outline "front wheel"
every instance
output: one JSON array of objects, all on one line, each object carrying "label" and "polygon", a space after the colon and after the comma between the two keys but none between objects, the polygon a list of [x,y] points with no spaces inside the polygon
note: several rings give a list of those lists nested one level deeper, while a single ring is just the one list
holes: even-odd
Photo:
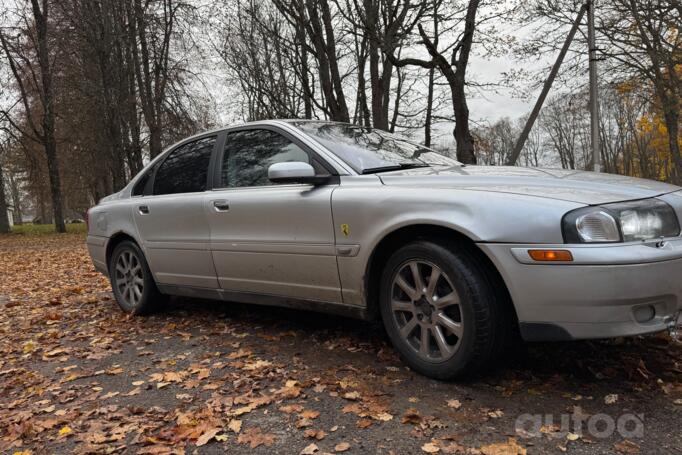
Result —
[{"label": "front wheel", "polygon": [[380,298],[380,306],[383,322],[392,343],[411,368],[431,378],[446,380],[472,374],[491,362],[499,341],[496,327],[508,321],[502,321],[495,294],[482,268],[466,248],[460,249],[426,241],[418,241],[402,247],[391,256],[387,263],[382,276]]},{"label": "front wheel", "polygon": [[163,297],[158,290],[143,253],[137,245],[130,241],[124,241],[116,245],[111,255],[109,265],[109,277],[116,300],[122,310],[132,314],[146,314],[152,312],[157,306]]}]

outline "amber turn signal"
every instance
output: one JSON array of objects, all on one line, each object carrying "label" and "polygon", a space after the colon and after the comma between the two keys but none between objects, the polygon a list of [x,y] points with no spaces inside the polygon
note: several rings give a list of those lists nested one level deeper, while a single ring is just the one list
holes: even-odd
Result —
[{"label": "amber turn signal", "polygon": [[531,258],[536,261],[545,262],[573,262],[573,257],[571,252],[567,250],[529,250],[528,252]]}]

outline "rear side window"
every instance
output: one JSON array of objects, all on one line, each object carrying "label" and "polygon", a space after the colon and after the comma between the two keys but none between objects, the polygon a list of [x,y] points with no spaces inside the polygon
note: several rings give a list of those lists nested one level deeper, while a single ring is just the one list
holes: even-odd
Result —
[{"label": "rear side window", "polygon": [[152,182],[152,177],[155,171],[159,166],[158,162],[147,170],[139,179],[134,186],[132,192],[132,196],[137,196],[148,195],[152,194],[152,190],[151,186]]},{"label": "rear side window", "polygon": [[216,141],[216,137],[209,137],[185,144],[172,151],[159,167],[154,180],[154,195],[200,192],[206,191],[207,186],[207,180],[211,156]]},{"label": "rear side window", "polygon": [[268,167],[275,163],[296,161],[312,164],[317,170],[320,166],[311,159],[307,152],[281,134],[270,130],[260,129],[251,129],[227,134],[221,173],[221,182],[223,187],[249,187],[274,185],[268,178]]}]

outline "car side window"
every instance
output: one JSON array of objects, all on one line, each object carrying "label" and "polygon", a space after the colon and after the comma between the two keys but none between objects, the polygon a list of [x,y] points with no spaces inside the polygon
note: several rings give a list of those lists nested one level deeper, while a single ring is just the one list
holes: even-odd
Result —
[{"label": "car side window", "polygon": [[310,156],[307,152],[284,136],[274,131],[263,129],[250,129],[227,134],[221,172],[221,181],[222,187],[241,187],[266,186],[275,184],[268,179],[268,168],[273,164],[283,162],[303,162],[311,164],[319,172],[320,167]]},{"label": "car side window", "polygon": [[210,160],[216,140],[215,136],[202,139],[185,144],[172,151],[159,167],[154,180],[154,195],[200,192],[206,191]]},{"label": "car side window", "polygon": [[132,191],[132,196],[139,196],[144,195],[146,186],[150,180],[151,176],[153,173],[153,168],[149,168],[135,184]]},{"label": "car side window", "polygon": [[148,168],[135,184],[132,191],[132,196],[143,196],[152,194],[153,190],[152,186],[153,182],[152,178],[156,170],[159,166],[159,161],[152,166]]}]

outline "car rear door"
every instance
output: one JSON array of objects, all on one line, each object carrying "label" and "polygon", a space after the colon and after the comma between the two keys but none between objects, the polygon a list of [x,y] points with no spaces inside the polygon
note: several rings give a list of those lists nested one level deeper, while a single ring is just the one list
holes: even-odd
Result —
[{"label": "car rear door", "polygon": [[207,196],[212,174],[210,171],[216,150],[217,136],[213,135],[190,141],[180,145],[172,151],[157,165],[144,196],[133,199],[133,214],[148,262],[158,284],[179,286],[218,289],[218,284],[209,245],[209,228],[206,213]]},{"label": "car rear door", "polygon": [[307,184],[274,184],[267,179],[268,166],[278,162],[301,161],[309,163],[321,174],[331,173],[328,165],[288,133],[269,126],[257,126],[227,132],[224,149],[218,154],[216,184],[209,202],[209,222],[211,233],[211,248],[220,286],[227,291],[262,294],[336,303],[342,302],[334,241],[334,229],[331,208],[331,196],[338,182],[319,186]]}]

